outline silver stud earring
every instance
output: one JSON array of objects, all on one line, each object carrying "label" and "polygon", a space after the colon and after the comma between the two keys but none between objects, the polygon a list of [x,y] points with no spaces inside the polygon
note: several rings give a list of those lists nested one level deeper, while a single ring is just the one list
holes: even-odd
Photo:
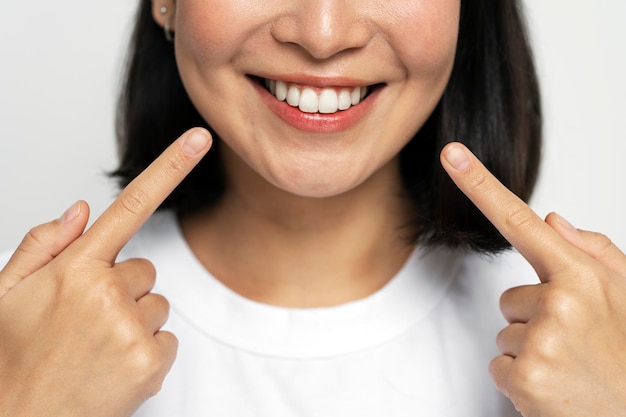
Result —
[{"label": "silver stud earring", "polygon": [[[172,42],[173,40],[173,33],[170,28],[171,26],[171,16],[168,16],[165,22],[164,27],[164,31],[165,37],[168,42]],[[161,15],[165,15],[167,14],[169,10],[168,10],[167,6],[161,6],[160,11]]]}]

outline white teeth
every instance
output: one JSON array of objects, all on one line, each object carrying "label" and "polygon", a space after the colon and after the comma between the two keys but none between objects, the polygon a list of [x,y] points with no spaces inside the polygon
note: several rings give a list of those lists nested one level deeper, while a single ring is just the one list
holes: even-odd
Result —
[{"label": "white teeth", "polygon": [[293,86],[289,87],[288,92],[286,98],[288,104],[294,107],[298,107],[300,100],[300,91],[297,87]]},{"label": "white teeth", "polygon": [[325,88],[321,93],[319,97],[319,113],[330,114],[337,112],[338,108],[338,97],[336,91],[329,88]]},{"label": "white teeth", "polygon": [[352,103],[351,98],[351,94],[350,90],[346,89],[342,89],[339,94],[338,97],[338,109],[341,110],[345,110],[351,107]]},{"label": "white teeth", "polygon": [[358,86],[351,91],[351,104],[354,105],[358,104],[360,102],[361,94],[360,89]]},{"label": "white teeth", "polygon": [[287,96],[287,92],[288,92],[287,86],[284,82],[278,81],[276,81],[275,86],[275,90],[276,88],[275,94],[276,98],[280,101],[285,101]]},{"label": "white teeth", "polygon": [[317,94],[311,89],[305,88],[302,92],[300,96],[300,100],[298,106],[301,111],[308,113],[317,113],[319,107]]},{"label": "white teeth", "polygon": [[342,110],[346,110],[352,106],[359,104],[368,92],[368,87],[343,88],[338,92],[332,88],[324,88],[318,96],[315,89],[306,87],[302,89],[295,85],[289,85],[285,82],[266,79],[265,84],[266,88],[280,101],[286,101],[290,106],[299,108],[302,112],[330,114],[335,113]]}]

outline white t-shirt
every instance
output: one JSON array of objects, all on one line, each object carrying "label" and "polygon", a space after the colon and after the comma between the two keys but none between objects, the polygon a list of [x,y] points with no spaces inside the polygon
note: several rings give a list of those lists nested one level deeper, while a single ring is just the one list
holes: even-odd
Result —
[{"label": "white t-shirt", "polygon": [[498,308],[499,295],[508,287],[537,281],[535,274],[519,255],[512,253],[490,260],[473,255],[464,255],[444,249],[424,252],[417,249],[402,270],[382,289],[366,298],[335,307],[302,309],[275,307],[251,301],[230,290],[208,273],[194,257],[183,238],[172,213],[161,213],[154,216],[123,251],[121,257],[146,257],[154,263],[158,272],[155,291],[165,295],[172,305],[167,327],[177,335],[179,342],[178,357],[159,394],[144,405],[135,416],[142,417],[190,417],[194,416],[237,417],[292,416],[309,417],[390,417],[394,416],[463,417],[498,417],[519,416],[506,398],[496,391],[488,373],[488,363],[496,355],[495,336],[505,325]]},{"label": "white t-shirt", "polygon": [[[283,417],[409,417],[520,417],[509,401],[496,391],[488,373],[488,363],[496,355],[495,336],[505,325],[498,308],[499,295],[508,287],[539,282],[530,266],[514,251],[495,258],[487,258],[440,249],[429,251],[416,250],[401,271],[381,290],[363,299],[335,307],[303,309],[284,308],[266,305],[247,299],[230,290],[207,272],[195,258],[186,244],[173,213],[156,213],[124,249],[117,260],[140,256],[152,260],[157,270],[157,283],[154,290],[168,297],[171,307],[167,329],[173,331],[179,339],[178,356],[159,394],[141,407],[135,417]],[[0,267],[9,259],[0,255]]]}]

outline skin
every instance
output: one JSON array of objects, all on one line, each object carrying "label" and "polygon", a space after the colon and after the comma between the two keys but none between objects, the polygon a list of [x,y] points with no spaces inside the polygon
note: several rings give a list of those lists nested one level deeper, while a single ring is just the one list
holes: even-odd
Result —
[{"label": "skin", "polygon": [[[403,198],[398,153],[428,118],[445,89],[454,61],[461,3],[457,0],[423,2],[358,0],[342,1],[273,1],[258,3],[242,0],[236,1],[178,0],[153,3],[153,19],[164,27],[168,20],[173,31],[177,62],[185,86],[195,106],[227,146],[220,147],[230,187],[218,205],[182,221],[182,228],[191,249],[206,268],[229,288],[253,300],[287,307],[314,307],[335,305],[364,297],[381,288],[398,272],[414,248],[406,239],[413,231],[405,229],[414,213],[410,202]],[[316,86],[384,85],[367,116],[340,132],[305,132],[281,120],[263,101],[248,77],[252,75],[281,80],[297,79]],[[169,13],[160,13],[164,3]]]},{"label": "skin", "polygon": [[517,287],[506,291],[501,298],[501,309],[509,324],[497,337],[497,344],[502,355],[491,361],[490,372],[498,389],[510,398],[525,417],[590,416],[596,415],[619,416],[626,414],[626,389],[624,347],[626,343],[626,307],[623,301],[626,294],[626,257],[605,235],[576,229],[559,215],[552,213],[542,220],[523,202],[496,180],[471,153],[468,149],[459,144],[447,145],[442,152],[442,164],[457,185],[516,248],[535,269],[541,282],[537,285]]},{"label": "skin", "polygon": [[83,416],[130,416],[140,404],[159,390],[163,379],[173,363],[177,348],[177,340],[171,333],[159,330],[167,319],[169,305],[163,297],[150,292],[155,280],[154,267],[146,260],[137,259],[116,263],[115,258],[121,249],[170,192],[190,171],[210,147],[210,137],[206,131],[197,129],[185,134],[171,145],[146,171],[130,184],[84,234],[90,211],[85,201],[76,203],[60,219],[35,227],[30,231],[0,274],[0,415],[16,417],[45,416],[66,417]]},{"label": "skin", "polygon": [[[176,56],[181,76],[189,96],[203,117],[228,145],[227,168],[229,179],[244,175],[258,175],[275,188],[296,196],[323,197],[335,196],[355,188],[389,165],[399,151],[428,118],[443,93],[453,66],[459,24],[460,2],[456,0],[424,2],[362,0],[336,1],[294,1],[272,0],[263,2],[206,0],[180,0],[153,3],[154,19],[162,26],[169,19],[175,33]],[[359,124],[335,134],[305,132],[286,124],[272,113],[253,90],[249,75],[278,79],[304,77],[303,84],[328,81],[331,85],[368,85],[384,83],[385,87],[377,104]],[[161,4],[167,5],[170,14],[161,14]],[[262,191],[276,193],[267,185]]]},{"label": "skin", "polygon": [[[156,275],[149,261],[137,259],[116,263],[117,254],[155,209],[210,148],[210,138],[206,132],[197,128],[180,137],[143,173],[122,192],[119,197],[85,233],[89,206],[80,201],[58,220],[33,228],[0,274],[0,402],[0,416],[128,416],[158,390],[175,357],[177,341],[172,334],[159,330],[167,318],[167,300],[150,292]],[[324,157],[310,163],[311,172],[290,179],[299,162],[298,153],[280,144],[288,137],[303,139],[280,124],[267,127],[278,139],[267,136],[271,146],[260,149],[247,142],[245,122],[242,135],[234,134],[225,155],[234,186],[220,207],[183,220],[189,242],[197,257],[243,294],[273,303],[298,306],[332,304],[370,293],[388,280],[405,259],[410,248],[398,244],[397,223],[409,215],[404,201],[394,197],[399,181],[393,152],[380,154],[378,144],[365,139],[358,151],[370,157],[352,160],[357,170],[341,162],[344,145],[337,136],[336,186],[325,172]],[[544,220],[498,182],[462,144],[451,144],[442,151],[442,164],[457,185],[536,269],[541,284],[511,289],[502,296],[502,312],[511,324],[498,335],[497,342],[502,354],[493,360],[490,370],[497,386],[526,417],[623,415],[626,408],[623,349],[626,330],[626,256],[601,235],[574,229],[553,213]],[[310,64],[342,55],[340,24],[321,25],[327,19],[307,21],[334,47],[323,48],[297,32],[287,18],[270,37],[276,43]],[[264,273],[277,272],[278,279],[241,282],[229,276],[229,263],[220,263],[220,257],[232,259],[242,242],[244,254]],[[315,282],[305,275],[296,282],[285,277],[304,263],[318,274],[338,265],[357,265],[346,276],[329,275],[334,281]],[[367,257],[380,252],[385,267],[358,281],[352,277],[370,266]],[[325,16],[314,7],[327,7],[321,11],[342,12],[336,2],[306,2],[308,16]],[[232,232],[232,241],[223,242],[224,253],[212,239],[222,228]],[[202,98],[204,80],[192,64],[186,82],[200,81],[197,91]],[[254,258],[262,248],[277,256],[269,264]],[[403,92],[391,77],[389,92],[401,101]],[[176,13],[189,13],[183,6],[199,5],[198,0],[180,1]],[[399,147],[403,137],[398,131],[385,146]],[[238,87],[237,72],[227,65],[226,74]],[[273,160],[277,148],[286,153],[286,162]],[[357,39],[375,39],[371,32],[357,32]],[[191,40],[177,31],[177,46]],[[155,4],[155,19],[163,24],[165,18]],[[419,91],[417,79],[402,86]],[[320,260],[320,252],[335,255]],[[245,246],[245,235],[255,244]],[[350,48],[367,51],[366,45]],[[221,130],[234,129],[227,124]]]},{"label": "skin", "polygon": [[[116,254],[171,191],[209,149],[209,136],[201,130],[184,134],[140,176],[127,187],[86,233],[82,234],[88,219],[88,205],[79,201],[61,219],[33,228],[0,274],[0,334],[13,336],[0,338],[0,409],[4,416],[128,416],[158,390],[175,357],[177,341],[171,333],[159,331],[167,316],[167,301],[150,292],[155,274],[148,261],[136,259],[115,264]],[[502,311],[511,324],[498,335],[498,346],[503,354],[492,361],[490,370],[496,384],[526,417],[621,415],[626,407],[623,349],[626,330],[626,310],[622,301],[626,293],[626,256],[603,235],[575,229],[554,213],[543,220],[504,186],[461,144],[450,144],[442,152],[442,165],[459,187],[537,270],[541,284],[510,289],[502,297]],[[186,152],[182,141],[193,136],[198,151]],[[37,308],[33,308],[32,297],[38,297]],[[94,315],[94,301],[98,307]]]}]

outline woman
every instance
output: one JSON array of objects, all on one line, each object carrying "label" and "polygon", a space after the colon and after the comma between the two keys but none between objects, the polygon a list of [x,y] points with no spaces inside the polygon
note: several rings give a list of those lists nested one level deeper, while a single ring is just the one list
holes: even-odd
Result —
[{"label": "woman", "polygon": [[[35,228],[0,274],[3,341],[0,366],[6,375],[2,400],[13,415],[129,415],[158,389],[175,356],[177,340],[163,327],[168,305],[164,298],[151,292],[155,273],[151,260],[159,274],[158,287],[174,305],[168,325],[180,339],[179,356],[160,394],[139,411],[139,415],[348,415],[508,415],[514,409],[491,389],[485,369],[499,323],[492,308],[502,287],[529,281],[521,275],[494,284],[500,270],[461,250],[496,252],[512,242],[531,263],[545,284],[506,291],[501,308],[510,325],[497,338],[501,354],[490,365],[495,383],[525,415],[588,415],[587,409],[612,416],[624,408],[615,359],[624,313],[616,301],[624,291],[625,256],[596,235],[575,230],[555,214],[542,221],[496,180],[460,143],[446,146],[438,163],[439,150],[451,140],[463,139],[507,187],[523,198],[529,197],[537,172],[540,120],[539,102],[532,62],[515,2],[404,2],[219,2],[184,0],[141,3],[120,128],[122,161],[117,173],[124,185],[140,174],[83,236],[89,210],[83,202],[74,205],[60,220]],[[181,181],[209,149],[209,135],[197,129],[184,134],[157,158],[173,137],[198,124],[213,131],[213,149],[185,181]],[[127,246],[134,234],[169,194],[162,208]],[[580,336],[595,332],[592,343]],[[463,193],[487,216],[487,221]]]}]

